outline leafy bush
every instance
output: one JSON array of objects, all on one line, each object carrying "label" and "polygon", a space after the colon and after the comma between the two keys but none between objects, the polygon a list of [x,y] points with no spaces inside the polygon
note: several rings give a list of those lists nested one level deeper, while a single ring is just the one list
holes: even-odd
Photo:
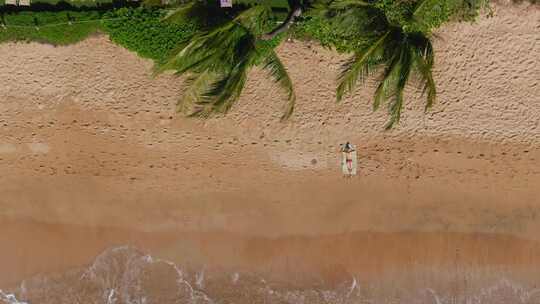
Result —
[{"label": "leafy bush", "polygon": [[168,57],[171,51],[180,43],[192,37],[196,33],[196,28],[195,24],[186,22],[182,24],[162,22],[161,19],[164,15],[164,11],[155,9],[143,8],[123,8],[109,12],[104,16],[103,27],[104,31],[109,34],[112,41],[128,49],[136,52],[143,57],[152,59],[159,63],[164,62]]},{"label": "leafy bush", "polygon": [[429,33],[433,30],[441,26],[442,24],[451,20],[462,21],[472,21],[478,16],[478,12],[482,7],[487,5],[488,0],[434,0],[412,1],[380,0],[375,0],[375,6],[383,11],[387,19],[392,25],[403,28],[404,32],[418,32]]},{"label": "leafy bush", "polygon": [[0,42],[11,41],[34,41],[59,45],[75,43],[84,39],[91,34],[101,30],[110,35],[111,40],[120,45],[138,53],[142,57],[153,59],[160,63],[166,59],[171,50],[175,48],[179,43],[188,39],[196,32],[196,26],[191,23],[167,23],[161,21],[164,11],[158,9],[140,8],[121,8],[116,10],[109,11],[104,13],[98,10],[82,11],[61,11],[55,12],[49,11],[37,12],[27,11],[12,13],[7,13],[2,17],[7,28],[0,28]]},{"label": "leafy bush", "polygon": [[354,50],[359,48],[366,43],[367,39],[358,32],[353,29],[347,32],[341,32],[332,24],[327,21],[327,20],[317,16],[311,16],[300,19],[294,27],[292,33],[292,37],[302,40],[315,40],[325,47],[334,48],[339,52],[353,52]]},{"label": "leafy bush", "polygon": [[[374,7],[383,13],[386,20],[392,27],[399,28],[405,33],[423,33],[430,36],[431,31],[439,27],[447,21],[472,21],[478,16],[480,9],[487,6],[488,0],[427,0],[423,1],[411,0],[368,0]],[[377,30],[366,25],[353,23],[347,25],[335,23],[332,18],[324,18],[316,13],[300,18],[291,32],[294,37],[300,39],[317,40],[324,46],[333,48],[340,52],[353,52],[367,45]],[[370,16],[357,16],[354,22],[370,21]]]}]

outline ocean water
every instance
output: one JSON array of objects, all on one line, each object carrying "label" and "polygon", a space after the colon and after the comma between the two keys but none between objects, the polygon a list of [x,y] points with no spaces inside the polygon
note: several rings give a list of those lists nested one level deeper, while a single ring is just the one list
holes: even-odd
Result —
[{"label": "ocean water", "polygon": [[403,288],[398,282],[367,282],[352,276],[348,279],[330,284],[323,282],[299,285],[289,282],[268,279],[259,274],[228,271],[219,271],[200,268],[183,267],[171,262],[153,257],[129,246],[108,249],[97,257],[90,266],[62,273],[36,276],[23,281],[18,288],[8,291],[0,291],[0,304],[7,304],[138,304],[209,304],[213,303],[234,304],[379,304],[399,304],[540,304],[540,289],[533,284],[526,285],[502,276],[492,280],[487,285],[470,284],[469,288],[462,282],[447,281],[448,288],[437,288],[428,284],[412,289]]}]

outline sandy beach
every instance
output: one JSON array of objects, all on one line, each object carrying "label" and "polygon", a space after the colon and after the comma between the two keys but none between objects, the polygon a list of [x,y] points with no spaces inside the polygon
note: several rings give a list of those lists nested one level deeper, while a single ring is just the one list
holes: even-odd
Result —
[{"label": "sandy beach", "polygon": [[[75,45],[59,47],[34,43],[0,43],[0,127],[0,289],[30,303],[76,303],[59,290],[70,290],[88,304],[113,289],[97,284],[99,275],[72,283],[118,248],[123,248],[121,262],[138,261],[147,254],[185,268],[185,283],[196,290],[188,293],[194,302],[176,302],[167,298],[170,264],[163,264],[148,289],[166,298],[154,298],[148,303],[209,303],[201,294],[220,303],[264,303],[258,292],[268,287],[276,291],[268,303],[330,303],[304,294],[303,302],[284,299],[285,291],[334,290],[337,297],[331,303],[361,303],[359,299],[386,299],[387,303],[540,303],[534,292],[540,282],[540,195],[540,9],[537,5],[500,2],[494,3],[494,16],[471,24],[450,24],[437,32],[435,76],[439,92],[437,104],[425,115],[420,90],[413,86],[407,89],[407,104],[399,127],[385,132],[386,112],[370,110],[375,80],[337,105],[334,91],[339,65],[346,57],[309,42],[294,41],[282,44],[278,53],[289,70],[297,91],[297,107],[290,121],[279,122],[285,102],[280,89],[259,70],[253,72],[239,103],[225,116],[202,120],[182,118],[174,109],[182,91],[182,80],[170,74],[151,78],[152,63],[110,42],[106,36],[95,36]],[[359,176],[344,180],[339,169],[339,143],[351,140],[358,148]],[[274,285],[257,285],[261,276]],[[441,302],[435,301],[427,290],[434,290]]]}]

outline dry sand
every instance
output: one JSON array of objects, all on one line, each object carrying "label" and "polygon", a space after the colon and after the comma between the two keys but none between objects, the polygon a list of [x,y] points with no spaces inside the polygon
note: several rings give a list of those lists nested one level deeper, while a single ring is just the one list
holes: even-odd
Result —
[{"label": "dry sand", "polygon": [[[11,288],[24,278],[82,268],[107,248],[127,244],[179,264],[208,269],[236,270],[303,284],[322,281],[333,286],[353,277],[368,285],[374,281],[387,291],[393,286],[429,287],[466,295],[469,289],[480,289],[504,278],[532,288],[540,283],[540,277],[532,270],[540,267],[540,189],[540,83],[540,9],[529,4],[496,4],[494,18],[483,18],[475,24],[453,24],[441,29],[435,41],[437,59],[435,76],[439,91],[438,102],[428,114],[423,113],[423,99],[416,87],[409,87],[403,121],[393,131],[383,132],[386,112],[370,112],[374,81],[340,104],[335,104],[334,79],[345,57],[308,42],[285,43],[279,50],[297,88],[298,104],[290,122],[279,122],[284,99],[280,90],[260,71],[253,71],[241,100],[227,116],[201,121],[182,118],[173,112],[182,90],[181,80],[169,75],[150,78],[151,63],[109,42],[107,37],[93,37],[73,46],[59,47],[36,44],[1,44],[0,135],[0,289]],[[339,171],[339,144],[349,139],[359,147],[360,177],[344,181]],[[48,304],[43,295],[29,294],[26,298]],[[424,303],[420,295],[413,303]]]}]

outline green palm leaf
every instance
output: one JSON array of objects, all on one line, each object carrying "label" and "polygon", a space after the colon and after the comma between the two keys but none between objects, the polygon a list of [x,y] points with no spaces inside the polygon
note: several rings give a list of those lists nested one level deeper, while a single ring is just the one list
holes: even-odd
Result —
[{"label": "green palm leaf", "polygon": [[249,66],[248,62],[244,62],[234,69],[211,90],[204,96],[209,100],[212,105],[210,109],[213,112],[226,113],[239,98],[246,83]]},{"label": "green palm leaf", "polygon": [[[436,88],[432,73],[434,55],[430,39],[430,25],[425,23],[437,23],[439,19],[423,19],[433,10],[442,10],[447,14],[448,6],[437,0],[418,0],[409,17],[412,19],[402,25],[390,22],[385,10],[376,1],[366,0],[321,0],[316,3],[316,12],[335,27],[336,31],[345,33],[355,29],[354,34],[366,38],[365,43],[358,45],[358,49],[355,53],[343,66],[337,82],[336,96],[338,101],[342,99],[345,94],[352,92],[357,84],[363,82],[379,67],[383,68],[380,81],[374,93],[373,109],[377,110],[382,104],[388,101],[389,120],[386,125],[387,130],[399,123],[404,105],[404,89],[412,76],[418,75],[423,87],[423,93],[427,93],[425,106],[426,110],[432,106],[436,98]],[[458,0],[462,1],[475,1],[473,0]]]},{"label": "green palm leaf", "polygon": [[[267,30],[270,19],[271,9],[269,5],[257,4],[242,11],[231,20],[208,31],[199,34],[177,48],[168,62],[159,67],[157,71],[174,70],[179,74],[190,73],[186,81],[186,91],[177,109],[192,116],[201,116],[206,117],[214,113],[226,113],[240,97],[245,85],[249,71],[254,66],[261,64],[288,94],[288,105],[283,119],[290,116],[294,108],[295,96],[291,80],[284,66],[277,56],[274,50],[281,38],[277,38],[273,41],[261,41],[257,39]],[[179,10],[176,16],[171,15],[170,18],[181,18],[187,12]]]},{"label": "green palm leaf", "polygon": [[272,51],[267,57],[264,63],[263,68],[267,70],[277,83],[287,92],[288,96],[288,102],[285,113],[283,114],[282,119],[283,121],[291,116],[294,109],[296,98],[291,78],[289,76],[285,67],[275,52],[276,51]]},{"label": "green palm leaf", "polygon": [[377,110],[384,101],[391,96],[395,94],[395,89],[397,85],[397,81],[400,69],[400,49],[395,49],[391,59],[390,60],[388,65],[385,69],[382,79],[379,84],[376,90],[374,95],[373,110]]},{"label": "green palm leaf", "polygon": [[204,94],[210,90],[210,88],[219,76],[215,74],[206,71],[199,74],[194,74],[189,76],[184,82],[185,89],[182,98],[177,105],[177,111],[181,112],[189,116],[191,116],[199,112],[204,104]]},{"label": "green palm leaf", "polygon": [[410,74],[413,68],[412,50],[409,47],[409,45],[405,45],[401,50],[400,54],[399,63],[399,70],[397,78],[396,88],[395,94],[393,100],[389,105],[390,119],[385,128],[390,129],[395,125],[393,124],[399,123],[403,106],[404,98],[403,99],[404,91],[405,87],[409,79]]},{"label": "green palm leaf", "polygon": [[344,65],[338,79],[338,85],[336,93],[337,101],[341,101],[344,94],[352,92],[356,85],[359,79],[362,83],[370,75],[374,67],[380,62],[381,56],[384,50],[383,48],[385,40],[388,36],[390,32],[386,32],[372,44],[365,49],[359,52]]},{"label": "green palm leaf", "polygon": [[433,64],[434,60],[434,56],[433,49],[431,44],[428,39],[426,47],[423,49],[416,50],[414,54],[414,58],[416,69],[423,83],[424,83],[423,94],[427,93],[426,100],[425,111],[431,108],[436,98],[436,86],[433,78],[432,71]]}]

